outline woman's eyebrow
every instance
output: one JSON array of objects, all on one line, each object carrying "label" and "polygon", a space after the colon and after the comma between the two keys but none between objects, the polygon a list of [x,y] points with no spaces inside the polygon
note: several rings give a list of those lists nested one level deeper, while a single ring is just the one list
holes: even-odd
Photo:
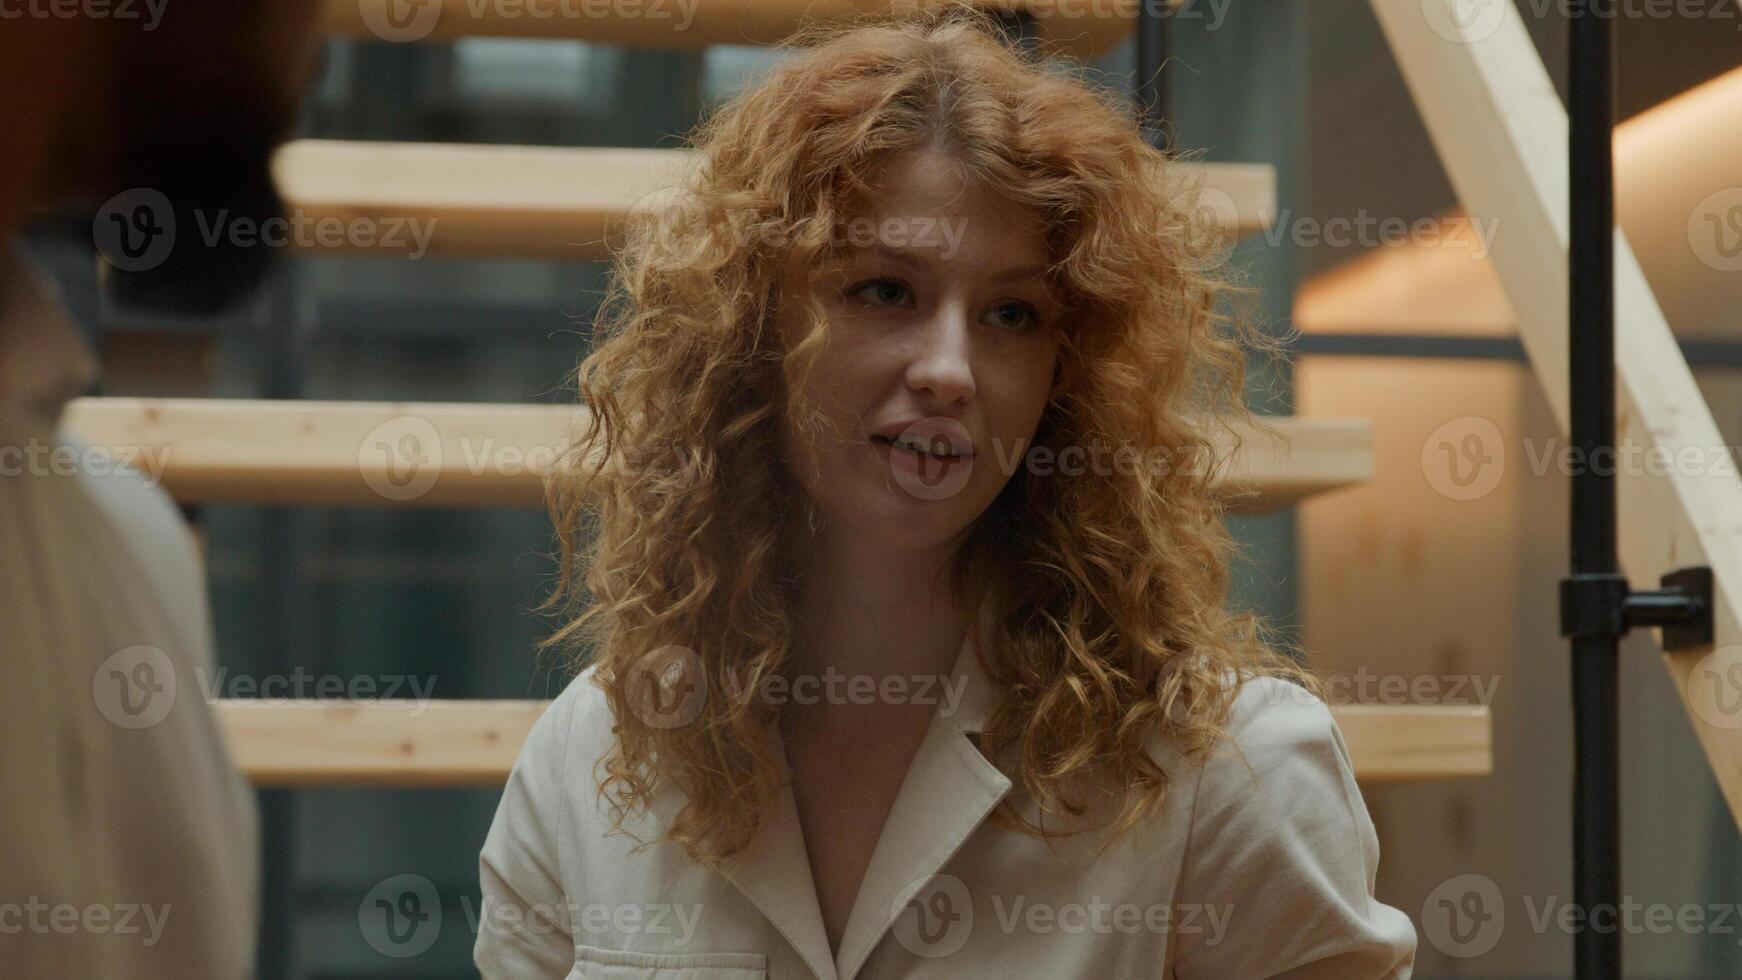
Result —
[{"label": "woman's eyebrow", "polygon": [[[861,246],[861,251],[869,251],[877,256],[898,264],[912,266],[925,264],[921,257],[932,249],[904,249],[879,242],[867,247]],[[1045,274],[1051,267],[1045,263],[1032,263],[1008,268],[990,276],[989,281],[1000,282],[1039,277]]]}]

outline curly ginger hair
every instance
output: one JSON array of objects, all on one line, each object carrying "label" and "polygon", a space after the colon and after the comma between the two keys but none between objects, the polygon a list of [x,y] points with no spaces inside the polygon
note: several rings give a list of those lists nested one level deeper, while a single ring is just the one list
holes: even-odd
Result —
[{"label": "curly ginger hair", "polygon": [[[728,671],[750,690],[788,665],[798,589],[789,539],[805,508],[776,451],[778,425],[827,334],[827,317],[814,295],[794,295],[811,332],[789,351],[775,326],[784,274],[798,268],[818,282],[840,255],[829,235],[862,198],[862,175],[891,155],[929,147],[943,152],[975,181],[1041,218],[1053,260],[1048,279],[1066,299],[1057,384],[1032,446],[1142,446],[1180,464],[1070,478],[1019,469],[969,533],[950,582],[961,609],[990,605],[994,641],[980,661],[998,690],[980,744],[1046,812],[1084,813],[1083,786],[1116,787],[1115,839],[1161,802],[1170,778],[1149,752],[1154,736],[1173,736],[1192,754],[1222,738],[1233,692],[1245,675],[1283,676],[1318,694],[1320,681],[1276,645],[1261,618],[1225,607],[1234,545],[1214,483],[1241,443],[1241,424],[1262,427],[1245,402],[1246,348],[1276,351],[1278,342],[1217,301],[1246,297],[1178,156],[1148,145],[1120,100],[1003,42],[983,12],[954,2],[926,16],[806,27],[783,45],[791,56],[701,122],[691,140],[701,162],[681,189],[683,205],[645,210],[629,223],[595,327],[596,344],[572,377],[588,418],[546,491],[560,549],[559,584],[540,609],[561,608],[567,621],[544,642],[589,661],[615,715],[617,739],[599,784],[621,822],[669,780],[688,798],[665,834],[697,861],[715,867],[747,845],[788,779],[771,740],[771,707],[729,695]],[[680,725],[649,723],[633,690],[652,654],[677,648],[692,658],[705,694],[697,716]],[[1012,793],[992,816],[1002,826],[1045,837],[1052,832],[1021,817]]]}]

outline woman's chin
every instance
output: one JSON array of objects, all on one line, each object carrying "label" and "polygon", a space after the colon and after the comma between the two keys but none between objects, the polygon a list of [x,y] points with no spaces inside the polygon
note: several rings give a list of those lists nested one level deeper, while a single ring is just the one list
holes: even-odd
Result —
[{"label": "woman's chin", "polygon": [[886,489],[878,488],[876,498],[855,509],[855,524],[868,536],[895,548],[918,549],[943,544],[957,537],[971,524],[977,515],[971,511],[967,500],[960,496],[942,500],[925,500],[908,494],[897,486]]},{"label": "woman's chin", "polygon": [[960,537],[973,523],[984,508],[974,506],[979,497],[972,484],[944,485],[916,481],[877,467],[838,470],[836,478],[824,480],[814,495],[827,525],[852,528],[855,533],[881,546],[901,550],[919,550],[942,545]]}]

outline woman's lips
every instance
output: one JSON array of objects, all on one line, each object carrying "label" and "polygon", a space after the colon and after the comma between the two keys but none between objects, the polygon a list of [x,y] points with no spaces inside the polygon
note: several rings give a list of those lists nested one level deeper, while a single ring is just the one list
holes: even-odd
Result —
[{"label": "woman's lips", "polygon": [[890,439],[874,435],[869,441],[887,465],[899,484],[911,494],[922,499],[941,499],[954,494],[965,483],[972,464],[973,455],[940,457],[898,446]]}]

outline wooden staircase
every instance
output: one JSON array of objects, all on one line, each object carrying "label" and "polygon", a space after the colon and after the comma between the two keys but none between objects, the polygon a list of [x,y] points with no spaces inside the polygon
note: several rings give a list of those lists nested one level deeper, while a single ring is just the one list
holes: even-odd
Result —
[{"label": "wooden staircase", "polygon": [[[68,404],[64,426],[88,443],[129,459],[183,503],[223,502],[270,505],[538,507],[566,435],[584,420],[584,408],[562,406],[203,399],[80,398]],[[446,786],[500,783],[545,701],[379,701],[357,704],[222,701],[218,706],[239,765],[260,785],[343,785]],[[1370,424],[1363,420],[1275,418],[1275,434],[1251,430],[1217,483],[1232,513],[1262,514],[1366,479],[1371,471]],[[1375,783],[1484,774],[1490,769],[1488,708],[1481,706],[1333,705],[1361,779]]]}]

